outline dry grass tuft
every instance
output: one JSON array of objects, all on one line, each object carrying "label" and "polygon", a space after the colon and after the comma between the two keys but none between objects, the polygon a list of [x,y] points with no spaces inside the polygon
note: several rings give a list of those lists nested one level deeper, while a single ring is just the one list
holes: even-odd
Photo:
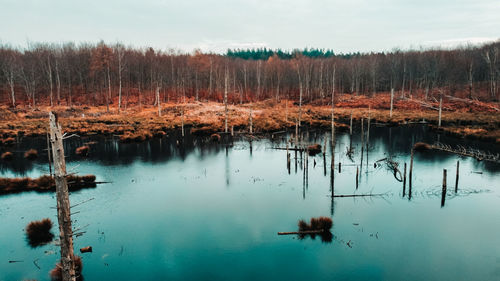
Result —
[{"label": "dry grass tuft", "polygon": [[90,147],[86,145],[84,146],[78,147],[75,151],[76,154],[80,156],[88,156],[88,151],[89,153]]},{"label": "dry grass tuft", "polygon": [[313,156],[319,153],[321,153],[321,145],[319,144],[314,144],[312,145],[311,145],[307,147],[307,152],[308,150],[309,155]]},{"label": "dry grass tuft", "polygon": [[38,221],[33,221],[28,224],[25,231],[27,236],[28,242],[31,247],[37,247],[51,242],[54,237],[54,235],[50,232],[53,225],[52,221],[48,218]]},{"label": "dry grass tuft", "polygon": [[331,218],[327,217],[319,217],[317,218],[311,218],[310,222],[309,224],[303,220],[300,220],[298,224],[299,230],[300,231],[315,231],[317,230],[328,231],[332,228],[333,224],[333,222]]},{"label": "dry grass tuft", "polygon": [[27,151],[24,154],[24,158],[28,159],[29,160],[35,160],[38,156],[38,151],[35,149],[31,149]]},{"label": "dry grass tuft", "polygon": [[2,160],[9,161],[13,159],[13,153],[11,152],[4,152],[0,157]]}]

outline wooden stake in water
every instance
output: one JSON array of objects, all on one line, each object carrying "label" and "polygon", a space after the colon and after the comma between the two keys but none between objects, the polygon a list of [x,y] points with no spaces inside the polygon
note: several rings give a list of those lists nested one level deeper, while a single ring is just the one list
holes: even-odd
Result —
[{"label": "wooden stake in water", "polygon": [[404,165],[404,169],[403,184],[403,197],[405,196],[406,186],[407,169],[407,164],[405,161]]},{"label": "wooden stake in water", "polygon": [[338,171],[340,175],[341,172],[341,162],[339,162],[338,167]]},{"label": "wooden stake in water", "polygon": [[456,194],[458,190],[459,174],[459,161],[457,161],[456,174],[455,190],[455,192]]},{"label": "wooden stake in water", "polygon": [[75,267],[74,265],[73,238],[72,223],[71,219],[69,195],[66,177],[67,177],[63,144],[63,138],[60,124],[59,124],[56,116],[51,112],[49,113],[50,135],[50,141],[54,158],[54,175],[56,188],[57,206],[57,211],[60,235],[61,258],[62,272],[62,280],[67,281],[76,281]]},{"label": "wooden stake in water", "polygon": [[409,171],[409,191],[411,195],[412,183],[412,175],[413,165],[414,151],[412,147],[411,152],[410,166]]},{"label": "wooden stake in water", "polygon": [[363,162],[364,146],[364,119],[362,116],[361,121],[361,159],[360,168],[362,169]]},{"label": "wooden stake in water", "polygon": [[352,127],[353,125],[352,112],[351,110],[350,117],[350,125],[349,129],[350,137],[350,143],[349,150],[352,151]]},{"label": "wooden stake in water", "polygon": [[359,174],[359,168],[357,165],[356,176],[356,189],[358,189]]},{"label": "wooden stake in water", "polygon": [[370,110],[370,106],[369,108],[368,115],[367,125],[367,129],[366,144],[367,158],[368,156],[369,143],[370,129],[370,125],[371,119],[370,112],[371,114]]},{"label": "wooden stake in water", "polygon": [[326,150],[327,138],[325,135],[324,139],[323,154],[324,157],[326,154]]},{"label": "wooden stake in water", "polygon": [[445,169],[443,169],[443,176],[442,191],[441,206],[442,208],[445,204],[445,201],[447,189],[447,170]]}]

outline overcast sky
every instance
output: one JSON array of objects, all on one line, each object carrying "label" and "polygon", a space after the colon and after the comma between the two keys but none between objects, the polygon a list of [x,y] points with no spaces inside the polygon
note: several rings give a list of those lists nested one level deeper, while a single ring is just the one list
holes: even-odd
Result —
[{"label": "overcast sky", "polygon": [[349,0],[345,1],[333,0],[264,0],[260,1],[244,0],[143,0],[139,1],[121,0],[0,0],[0,42],[22,47],[26,46],[28,41],[42,42],[97,42],[101,40],[111,43],[119,41],[136,47],[150,46],[163,49],[174,48],[189,52],[198,47],[204,51],[222,52],[229,48],[263,47],[288,49],[310,47],[332,49],[336,52],[371,51],[388,51],[398,47],[403,49],[436,46],[448,47],[468,42],[477,43],[500,39],[500,0],[415,0]]}]

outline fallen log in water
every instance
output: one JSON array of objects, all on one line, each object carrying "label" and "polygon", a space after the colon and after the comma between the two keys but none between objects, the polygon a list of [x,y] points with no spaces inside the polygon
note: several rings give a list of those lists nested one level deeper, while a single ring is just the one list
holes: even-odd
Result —
[{"label": "fallen log in water", "polygon": [[334,195],[335,198],[340,197],[338,198],[353,197],[364,197],[379,196],[383,196],[387,194],[348,194],[346,195]]},{"label": "fallen log in water", "polygon": [[488,161],[498,163],[500,163],[500,154],[494,154],[476,149],[472,148],[466,148],[460,145],[454,148],[449,145],[437,142],[432,145],[424,143],[415,143],[414,150],[423,152],[427,150],[437,150],[446,152],[462,156],[471,157],[475,158],[479,161]]},{"label": "fallen log in water", "polygon": [[310,234],[320,234],[324,232],[324,230],[310,230],[308,231],[304,231],[286,232],[279,232],[276,234],[281,235],[295,235],[299,234],[303,235]]},{"label": "fallen log in water", "polygon": [[[28,177],[22,178],[0,178],[0,194],[7,194],[24,192],[28,191],[47,192],[55,192],[55,181],[53,177],[46,175],[37,178],[33,179]],[[67,176],[68,187],[70,191],[73,191],[85,188],[91,188],[96,187],[96,184],[102,182],[96,182],[96,177],[93,175],[86,175],[82,176],[72,175]]]}]

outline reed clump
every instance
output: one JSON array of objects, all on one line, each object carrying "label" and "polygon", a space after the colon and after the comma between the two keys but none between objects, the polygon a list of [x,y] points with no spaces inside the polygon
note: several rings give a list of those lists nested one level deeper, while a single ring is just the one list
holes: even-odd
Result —
[{"label": "reed clump", "polygon": [[88,156],[88,153],[90,149],[90,147],[86,145],[78,147],[75,151],[76,154],[83,157]]},{"label": "reed clump", "polygon": [[38,156],[38,151],[35,149],[30,149],[24,153],[24,158],[28,159],[29,160],[35,160]]},{"label": "reed clump", "polygon": [[331,218],[327,217],[319,217],[317,218],[311,218],[309,223],[303,220],[299,220],[298,224],[299,230],[300,231],[321,231],[325,232],[330,231],[333,225],[333,222]]},{"label": "reed clump", "polygon": [[28,242],[31,247],[35,247],[43,245],[48,243],[53,240],[54,236],[51,232],[51,229],[53,225],[52,221],[48,217],[39,221],[33,221],[29,223],[26,227],[25,231],[27,236]]},{"label": "reed clump", "polygon": [[5,161],[9,161],[13,159],[13,153],[11,152],[7,152],[9,151],[2,153],[0,157],[1,159]]},{"label": "reed clump", "polygon": [[[305,222],[307,221],[301,220],[298,222],[299,232],[304,232],[299,234],[299,239],[303,239],[307,236],[309,236],[313,239],[315,239],[316,235],[319,235],[323,243],[329,243],[333,240],[333,235],[330,230],[333,226],[333,222],[331,218],[327,217],[319,217],[317,218],[311,218],[310,223]],[[311,232],[313,233],[306,233]]]},{"label": "reed clump", "polygon": [[6,146],[10,146],[14,144],[15,142],[15,138],[11,137],[7,137],[7,138],[1,140],[0,143],[2,145]]},{"label": "reed clump", "polygon": [[[83,269],[83,265],[82,260],[80,256],[74,255],[73,258],[75,271],[76,279],[78,281],[83,281],[82,270]],[[52,281],[62,281],[62,265],[60,261],[50,272],[50,276]]]},{"label": "reed clump", "polygon": [[314,144],[312,145],[311,145],[307,147],[307,151],[309,152],[309,155],[313,156],[319,153],[321,153],[321,145],[319,144]]}]

